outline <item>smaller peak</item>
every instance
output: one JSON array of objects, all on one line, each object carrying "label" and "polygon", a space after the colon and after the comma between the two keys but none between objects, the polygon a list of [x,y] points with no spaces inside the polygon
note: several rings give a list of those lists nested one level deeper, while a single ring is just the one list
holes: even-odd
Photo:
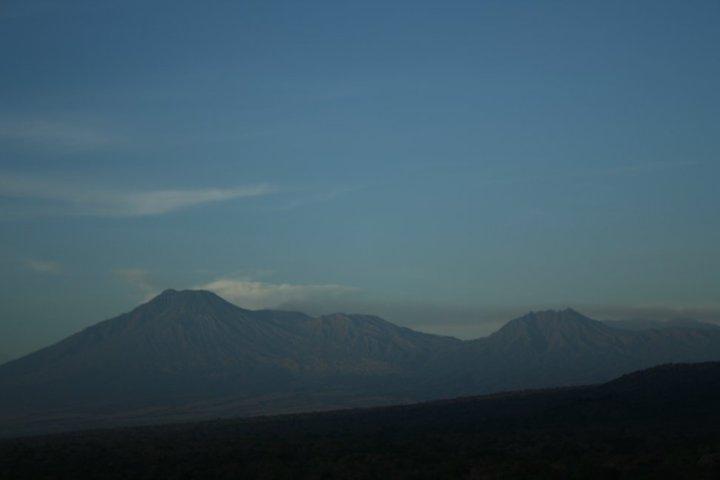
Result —
[{"label": "smaller peak", "polygon": [[585,317],[586,316],[572,308],[568,307],[563,309],[551,309],[535,311],[531,311],[518,319],[519,320],[538,320],[561,319]]},{"label": "smaller peak", "polygon": [[158,295],[159,297],[166,296],[171,296],[176,294],[179,293],[177,290],[170,288],[168,289],[166,289],[163,291]]},{"label": "smaller peak", "polygon": [[524,315],[509,321],[501,330],[505,328],[544,328],[548,326],[555,325],[571,324],[595,322],[584,315],[571,308],[566,308],[561,310],[552,309],[536,311],[531,311]]}]

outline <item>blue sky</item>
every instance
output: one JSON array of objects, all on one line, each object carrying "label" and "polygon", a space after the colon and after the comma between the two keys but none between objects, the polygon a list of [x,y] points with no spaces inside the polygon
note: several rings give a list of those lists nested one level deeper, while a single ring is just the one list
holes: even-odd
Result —
[{"label": "blue sky", "polygon": [[303,308],[316,313],[343,310],[379,313],[396,322],[435,332],[470,337],[491,331],[500,322],[527,309],[572,306],[600,317],[644,315],[719,318],[720,242],[719,188],[720,106],[720,5],[716,1],[488,2],[57,1],[9,0],[0,5],[0,246],[0,353],[19,355],[125,310],[164,288],[212,288],[242,306]]}]

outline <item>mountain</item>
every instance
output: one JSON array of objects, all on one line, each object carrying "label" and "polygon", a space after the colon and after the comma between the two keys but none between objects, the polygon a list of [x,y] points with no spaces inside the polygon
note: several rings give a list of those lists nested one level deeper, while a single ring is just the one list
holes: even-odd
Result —
[{"label": "mountain", "polygon": [[466,360],[455,360],[451,363],[469,366],[462,370],[455,370],[457,376],[461,371],[465,376],[464,380],[454,382],[464,386],[455,394],[472,394],[482,384],[491,391],[522,389],[599,382],[634,369],[635,365],[629,366],[630,338],[622,332],[616,331],[571,309],[559,311],[531,312],[524,316],[510,321],[498,331],[487,337],[468,342],[466,350],[462,355]]},{"label": "mountain", "polygon": [[712,329],[677,328],[660,330],[630,331],[613,328],[601,322],[589,318],[572,309],[532,312],[511,321],[490,336],[466,342],[445,360],[442,389],[447,396],[469,395],[474,393],[549,387],[603,382],[628,372],[670,362],[700,362],[720,359],[720,331]]},{"label": "mountain", "polygon": [[373,316],[338,314],[313,318],[302,313],[269,310],[253,311],[242,309],[209,292],[167,290],[151,301],[128,313],[90,327],[52,346],[5,365],[0,371],[0,385],[11,394],[0,405],[17,400],[26,406],[29,398],[32,406],[67,407],[113,403],[127,406],[140,406],[179,400],[186,402],[216,396],[262,394],[298,387],[298,382],[310,385],[318,381],[343,383],[347,377],[357,384],[368,378],[374,381],[383,376],[400,376],[415,366],[430,354],[459,343],[456,339],[425,334],[399,327]]},{"label": "mountain", "polygon": [[468,341],[417,332],[369,315],[337,314],[314,317],[298,312],[242,309],[209,292],[168,290],[130,312],[95,325],[35,353],[0,366],[0,435],[23,431],[43,431],[96,426],[277,413],[390,404],[511,390],[602,382],[633,370],[669,362],[693,362],[720,360],[720,330],[687,328],[635,331],[616,329],[571,310],[534,312],[513,320],[489,337]]},{"label": "mountain", "polygon": [[627,479],[634,478],[662,479],[669,478],[717,479],[720,475],[720,367],[717,363],[671,364],[632,373],[603,384],[453,399],[400,406],[269,417],[98,431],[0,441],[0,458],[4,467],[0,477],[16,479],[135,478],[342,478],[365,479],[383,478],[414,479],[459,478]]}]

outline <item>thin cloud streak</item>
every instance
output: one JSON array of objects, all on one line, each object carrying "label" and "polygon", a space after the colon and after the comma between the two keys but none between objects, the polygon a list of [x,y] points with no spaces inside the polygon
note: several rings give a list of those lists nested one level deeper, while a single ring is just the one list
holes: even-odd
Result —
[{"label": "thin cloud streak", "polygon": [[[347,186],[345,187],[338,187],[327,190],[315,191],[308,191],[308,189],[297,189],[296,192],[303,195],[284,203],[280,203],[272,207],[271,210],[278,211],[289,211],[313,205],[332,201],[341,196],[363,190],[368,186]],[[289,191],[287,193],[294,193]]]},{"label": "thin cloud streak", "polygon": [[28,259],[24,262],[24,266],[28,269],[34,272],[44,274],[58,274],[62,272],[62,266],[59,262],[35,259]]},{"label": "thin cloud streak", "polygon": [[117,136],[93,127],[69,121],[56,121],[41,119],[30,119],[14,120],[0,119],[0,140],[19,141],[46,148],[58,149],[74,151],[92,150],[121,143],[121,138]]},{"label": "thin cloud streak", "polygon": [[125,217],[158,215],[203,204],[224,202],[242,198],[262,196],[274,193],[277,189],[265,184],[242,186],[230,188],[182,189],[152,190],[148,191],[125,191],[109,189],[87,188],[59,181],[13,175],[0,174],[0,196],[37,202],[41,201],[49,204],[47,209],[43,208],[50,215],[60,214],[117,217]]}]

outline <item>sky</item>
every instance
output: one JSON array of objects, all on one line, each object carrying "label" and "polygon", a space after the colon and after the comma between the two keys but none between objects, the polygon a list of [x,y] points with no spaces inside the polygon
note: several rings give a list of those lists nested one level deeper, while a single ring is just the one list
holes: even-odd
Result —
[{"label": "sky", "polygon": [[35,350],[99,321],[127,311],[166,288],[207,288],[244,307],[375,313],[402,325],[463,338],[485,335],[514,316],[533,309],[574,307],[597,318],[690,316],[708,320],[720,320],[720,120],[720,4],[716,1],[587,1],[365,2],[4,0],[0,6],[0,355],[13,357]]}]

